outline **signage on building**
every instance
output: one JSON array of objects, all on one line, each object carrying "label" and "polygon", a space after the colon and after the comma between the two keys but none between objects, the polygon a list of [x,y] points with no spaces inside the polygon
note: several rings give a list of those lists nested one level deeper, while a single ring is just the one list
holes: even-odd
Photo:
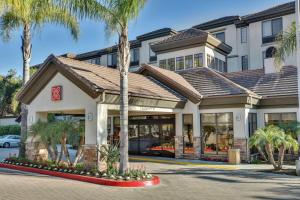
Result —
[{"label": "signage on building", "polygon": [[51,90],[51,100],[54,101],[58,101],[62,100],[62,86],[53,86]]}]

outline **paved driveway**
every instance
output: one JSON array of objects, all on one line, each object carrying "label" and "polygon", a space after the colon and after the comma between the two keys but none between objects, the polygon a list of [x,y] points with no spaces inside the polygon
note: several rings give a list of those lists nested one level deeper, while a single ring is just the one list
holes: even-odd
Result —
[{"label": "paved driveway", "polygon": [[215,170],[192,166],[186,166],[171,164],[148,163],[138,162],[131,164],[137,167],[143,165],[154,173],[161,177],[161,185],[148,188],[119,188],[80,182],[58,178],[15,171],[10,170],[0,169],[0,199],[16,200],[18,199],[27,200],[52,200],[56,199],[63,200],[83,200],[87,199],[91,200],[136,199],[148,200],[153,199],[159,200],[180,199],[184,200],[201,199],[211,200],[222,199],[280,199],[284,200],[293,199],[300,199],[300,178],[282,175],[273,175],[265,173],[254,173],[247,171],[229,171]]}]

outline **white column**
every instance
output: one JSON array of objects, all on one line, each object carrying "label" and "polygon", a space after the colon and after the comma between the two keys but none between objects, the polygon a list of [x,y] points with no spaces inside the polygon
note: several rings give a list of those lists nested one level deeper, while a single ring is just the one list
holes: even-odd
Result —
[{"label": "white column", "polygon": [[107,109],[107,105],[103,104],[97,104],[97,143],[98,145],[107,144],[107,120],[108,114]]},{"label": "white column", "polygon": [[197,110],[197,112],[194,112],[193,115],[193,136],[196,137],[200,137],[201,135],[200,120],[200,114]]}]

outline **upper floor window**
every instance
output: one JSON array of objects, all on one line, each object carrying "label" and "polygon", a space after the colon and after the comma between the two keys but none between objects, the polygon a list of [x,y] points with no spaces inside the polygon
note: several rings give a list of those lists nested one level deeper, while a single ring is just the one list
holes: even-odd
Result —
[{"label": "upper floor window", "polygon": [[101,58],[99,57],[95,58],[94,58],[87,60],[86,61],[90,63],[100,65],[101,63]]},{"label": "upper floor window", "polygon": [[175,58],[169,58],[167,61],[167,65],[166,69],[168,69],[172,71],[175,71]]},{"label": "upper floor window", "polygon": [[276,48],[274,47],[269,47],[265,52],[265,58],[273,58],[276,52]]},{"label": "upper floor window", "polygon": [[184,68],[184,58],[182,55],[181,57],[177,57],[176,60],[176,70],[183,70]]},{"label": "upper floor window", "polygon": [[242,27],[241,30],[241,43],[247,43],[247,27]]},{"label": "upper floor window", "polygon": [[189,56],[185,56],[185,67],[186,69],[193,68],[193,55],[187,55]]},{"label": "upper floor window", "polygon": [[207,55],[207,65],[208,67],[216,70],[222,72],[227,72],[227,69],[226,62],[222,61],[221,59],[215,58],[212,56],[208,54]]},{"label": "upper floor window", "polygon": [[117,53],[114,53],[106,55],[108,56],[107,59],[107,65],[110,67],[116,67],[117,65]]},{"label": "upper floor window", "polygon": [[151,46],[151,42],[149,45],[149,60],[150,62],[155,61],[157,60],[157,56],[155,52],[152,51]]},{"label": "upper floor window", "polygon": [[197,54],[195,54],[194,57],[194,67],[203,67],[203,54],[201,53]]},{"label": "upper floor window", "polygon": [[131,49],[130,52],[130,62],[138,62],[140,59],[140,52],[138,48],[134,48],[136,49]]},{"label": "upper floor window", "polygon": [[242,70],[248,70],[248,56],[246,55],[244,56],[242,56],[241,59]]},{"label": "upper floor window", "polygon": [[275,19],[269,20],[262,22],[262,41],[263,45],[265,43],[274,42],[276,38],[277,35],[282,32],[283,28],[282,22],[282,18],[277,18]]},{"label": "upper floor window", "polygon": [[223,42],[225,42],[225,32],[220,32],[213,34],[216,38]]},{"label": "upper floor window", "polygon": [[159,67],[165,69],[166,69],[166,67],[167,63],[165,59],[164,60],[160,60],[159,63]]}]

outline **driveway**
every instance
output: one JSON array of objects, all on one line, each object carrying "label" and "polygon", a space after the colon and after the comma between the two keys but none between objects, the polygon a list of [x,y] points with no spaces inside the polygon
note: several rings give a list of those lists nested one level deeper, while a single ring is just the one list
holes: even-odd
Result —
[{"label": "driveway", "polygon": [[3,169],[0,169],[0,199],[13,200],[13,199],[32,200],[51,200],[55,199],[64,200],[83,200],[87,199],[91,200],[136,199],[148,200],[153,199],[161,200],[182,199],[182,200],[203,199],[209,200],[224,199],[236,200],[245,199],[276,199],[281,200],[296,199],[300,199],[300,178],[283,175],[274,175],[266,173],[258,173],[240,170],[231,171],[227,170],[216,170],[195,166],[168,164],[145,162],[135,162],[130,165],[135,168],[144,166],[155,174],[161,177],[161,185],[147,188],[119,188],[92,184],[58,178],[15,171]]}]

